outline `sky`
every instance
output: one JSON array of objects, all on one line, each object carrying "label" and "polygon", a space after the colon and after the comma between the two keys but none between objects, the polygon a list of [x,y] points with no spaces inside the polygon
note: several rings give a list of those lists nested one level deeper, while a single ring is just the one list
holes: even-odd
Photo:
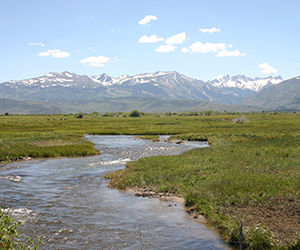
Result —
[{"label": "sky", "polygon": [[126,74],[131,76],[142,73],[153,73],[159,71],[175,71],[192,78],[207,81],[222,75],[244,75],[251,78],[281,75],[286,80],[300,75],[300,0],[295,0],[0,0],[0,83],[9,80],[20,80],[42,76],[50,72],[71,72],[80,75],[99,75],[103,73],[116,77]]}]

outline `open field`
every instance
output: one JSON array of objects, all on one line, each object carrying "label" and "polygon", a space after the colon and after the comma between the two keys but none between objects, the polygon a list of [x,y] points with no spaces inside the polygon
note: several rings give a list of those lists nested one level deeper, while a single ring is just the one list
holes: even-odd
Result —
[{"label": "open field", "polygon": [[[300,115],[296,113],[262,113],[252,114],[248,113],[243,117],[239,114],[226,114],[199,116],[159,115],[145,115],[141,117],[105,117],[99,114],[83,115],[83,118],[76,118],[72,115],[0,116],[0,158],[2,162],[27,157],[80,156],[96,154],[91,144],[81,139],[84,134],[114,134],[147,135],[169,134],[176,138],[195,140],[207,140],[212,147],[203,149],[196,149],[177,156],[160,156],[141,159],[135,162],[129,162],[125,169],[110,173],[106,176],[111,179],[110,186],[122,189],[137,187],[149,187],[158,192],[164,192],[184,196],[186,204],[199,213],[204,215],[222,230],[224,238],[228,241],[239,241],[238,230],[239,223],[242,219],[244,226],[244,242],[254,249],[264,249],[281,245],[291,249],[299,249],[300,241],[297,246],[292,247],[300,237]],[[265,242],[256,245],[264,248],[257,248],[253,242]],[[150,139],[154,137],[144,137]]]}]

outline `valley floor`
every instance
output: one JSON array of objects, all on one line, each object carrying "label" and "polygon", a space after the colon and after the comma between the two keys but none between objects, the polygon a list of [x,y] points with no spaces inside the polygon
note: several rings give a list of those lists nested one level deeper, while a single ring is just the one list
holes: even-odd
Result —
[{"label": "valley floor", "polygon": [[141,188],[147,193],[152,192],[152,196],[175,196],[183,198],[187,207],[196,215],[196,212],[204,216],[215,225],[221,229],[224,239],[229,242],[239,242],[240,221],[243,221],[244,246],[254,249],[297,249],[300,245],[300,195],[299,191],[300,167],[300,117],[298,113],[261,113],[244,114],[195,115],[145,115],[141,117],[104,117],[98,114],[86,115],[81,119],[70,116],[0,116],[0,157],[2,161],[18,159],[22,157],[35,157],[80,156],[98,154],[92,144],[82,139],[83,134],[112,134],[145,135],[172,134],[171,139],[204,140],[210,144],[209,148],[194,149],[176,156],[159,156],[144,158],[134,162],[128,162],[125,169],[109,173],[105,176],[110,179],[110,186],[118,189]]}]

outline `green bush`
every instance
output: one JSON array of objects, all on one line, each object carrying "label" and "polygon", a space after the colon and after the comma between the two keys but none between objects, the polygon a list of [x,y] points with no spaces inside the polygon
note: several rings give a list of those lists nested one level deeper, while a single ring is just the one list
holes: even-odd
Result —
[{"label": "green bush", "polygon": [[33,239],[29,237],[28,236],[26,242],[21,242],[17,229],[22,223],[23,222],[17,222],[9,216],[4,214],[0,208],[0,249],[5,250],[12,250],[16,249],[23,250],[27,249],[31,250],[38,249],[38,245],[42,243],[41,237],[39,243],[35,244]]},{"label": "green bush", "polygon": [[142,115],[142,113],[141,112],[137,110],[134,110],[130,112],[129,117],[141,117]]},{"label": "green bush", "polygon": [[79,119],[83,118],[83,114],[81,113],[77,113],[79,114],[75,114],[74,117],[77,118],[81,118]]}]

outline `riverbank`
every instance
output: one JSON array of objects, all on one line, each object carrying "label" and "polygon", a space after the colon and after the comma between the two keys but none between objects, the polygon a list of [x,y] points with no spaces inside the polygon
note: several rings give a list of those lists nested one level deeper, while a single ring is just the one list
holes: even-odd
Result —
[{"label": "riverbank", "polygon": [[[230,135],[208,136],[211,148],[194,149],[177,156],[161,156],[146,158],[133,162],[128,162],[125,169],[109,173],[105,177],[109,178],[111,187],[126,190],[132,189],[140,196],[162,197],[175,196],[184,198],[186,206],[197,213],[201,214],[220,229],[225,240],[229,242],[238,242],[240,221],[243,221],[244,231],[244,245],[257,249],[252,245],[256,242],[264,242],[260,244],[265,248],[288,249],[299,240],[299,232],[300,216],[299,181],[300,175],[299,170],[300,138],[281,135],[279,136],[245,134],[243,135]],[[176,136],[186,139],[189,137],[202,138],[201,134]]]},{"label": "riverbank", "polygon": [[[141,135],[177,135],[176,139],[193,140],[206,140],[212,147],[203,149],[195,149],[177,156],[161,156],[142,159],[135,162],[129,162],[123,170],[117,171],[111,176],[110,185],[123,190],[132,187],[158,187],[158,192],[179,194],[185,199],[186,205],[203,215],[222,230],[224,239],[228,241],[236,241],[239,236],[239,221],[244,220],[244,233],[245,244],[250,245],[254,242],[263,242],[268,246],[283,246],[287,248],[296,242],[299,238],[299,211],[297,207],[300,199],[299,187],[300,171],[300,117],[298,112],[282,113],[275,112],[271,113],[263,112],[259,113],[245,114],[248,121],[242,124],[234,122],[241,114],[222,114],[209,116],[195,115],[190,114],[169,116],[159,115],[147,115],[139,118],[123,117],[105,117],[92,114],[83,116],[82,120],[70,115],[12,116],[0,116],[0,160],[14,160],[23,157],[35,157],[81,156],[98,154],[91,143],[82,140],[82,134]],[[280,222],[281,217],[285,220],[287,224]]]},{"label": "riverbank", "polygon": [[[178,203],[179,203],[183,205],[185,204],[185,200],[183,196],[181,195],[177,195],[173,193],[163,192],[159,192],[158,193],[157,188],[145,187],[147,186],[140,187],[136,186],[131,188],[126,189],[126,192],[130,193],[138,197],[143,197],[161,199],[167,201],[171,201],[175,207]],[[186,213],[193,219],[203,224],[208,225],[208,223],[211,228],[212,226],[206,218],[194,209],[190,207],[186,207]],[[172,204],[168,205],[172,207]]]},{"label": "riverbank", "polygon": [[[46,248],[53,249],[58,249],[66,247],[74,249],[96,249],[100,248],[119,249],[127,248],[138,249],[161,249],[167,247],[171,249],[199,249],[203,248],[229,249],[217,232],[193,221],[185,215],[183,205],[175,201],[136,197],[132,194],[123,193],[113,189],[107,188],[107,180],[103,178],[106,171],[114,171],[124,167],[125,162],[155,155],[175,155],[186,151],[190,147],[160,142],[155,142],[140,140],[133,140],[133,136],[111,136],[87,136],[86,139],[94,142],[94,147],[102,153],[98,156],[73,158],[67,157],[19,162],[9,164],[16,166],[1,172],[0,185],[5,202],[14,211],[25,208],[32,213],[24,215],[26,222],[21,229],[20,233],[34,237],[37,233],[43,236]],[[15,181],[17,177],[21,177],[19,181]]]},{"label": "riverbank", "polygon": [[66,132],[60,132],[35,132],[15,133],[11,132],[7,133],[0,133],[0,166],[13,161],[18,161],[31,159],[55,157],[73,157],[95,155],[100,153],[94,148],[92,143],[83,139],[84,135],[82,134]]}]

